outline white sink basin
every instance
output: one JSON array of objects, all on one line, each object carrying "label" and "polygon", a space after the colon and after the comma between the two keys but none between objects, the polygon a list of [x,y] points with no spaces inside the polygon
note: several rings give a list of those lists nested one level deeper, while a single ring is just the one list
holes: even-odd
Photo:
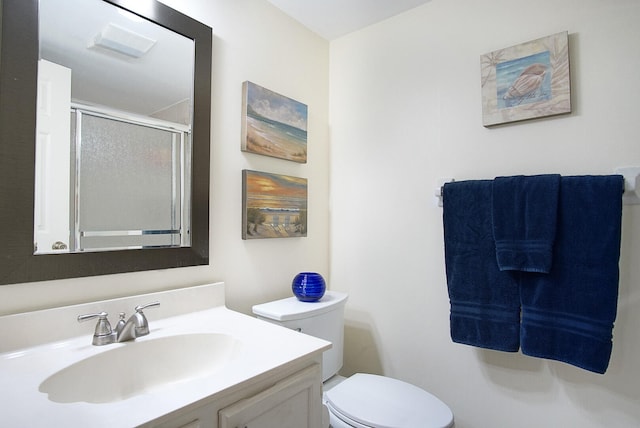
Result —
[{"label": "white sink basin", "polygon": [[242,344],[230,335],[213,333],[176,335],[122,343],[117,345],[105,345],[117,347],[79,361],[53,374],[40,384],[39,391],[48,394],[49,400],[60,403],[86,402],[91,403],[107,403],[123,400],[139,394],[166,388],[174,383],[186,381],[197,377],[210,375],[220,370],[236,356]]}]

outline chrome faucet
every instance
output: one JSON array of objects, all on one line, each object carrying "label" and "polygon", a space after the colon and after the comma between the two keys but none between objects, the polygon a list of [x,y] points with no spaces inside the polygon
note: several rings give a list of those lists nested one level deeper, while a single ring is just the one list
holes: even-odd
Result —
[{"label": "chrome faucet", "polygon": [[119,342],[133,340],[138,337],[144,336],[149,334],[149,328],[148,321],[142,310],[151,307],[155,307],[160,305],[160,302],[154,302],[149,304],[136,306],[135,308],[135,313],[123,324],[125,314],[120,312],[120,320],[116,327],[116,341]]},{"label": "chrome faucet", "polygon": [[114,331],[108,320],[108,315],[105,311],[98,313],[81,315],[77,318],[79,322],[97,318],[98,320],[93,337],[92,344],[98,346],[106,345],[111,343],[129,341],[149,334],[149,328],[148,321],[145,315],[142,311],[147,308],[159,306],[161,302],[155,302],[144,305],[139,305],[135,307],[135,312],[125,323],[125,312],[119,314],[120,318]]}]

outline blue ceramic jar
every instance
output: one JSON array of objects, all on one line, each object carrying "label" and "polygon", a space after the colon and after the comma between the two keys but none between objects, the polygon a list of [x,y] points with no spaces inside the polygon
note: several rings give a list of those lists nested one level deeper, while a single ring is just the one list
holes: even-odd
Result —
[{"label": "blue ceramic jar", "polygon": [[292,282],[292,289],[293,293],[300,301],[307,302],[314,302],[320,300],[324,295],[326,288],[326,284],[324,278],[319,273],[311,272],[301,272],[295,276]]}]

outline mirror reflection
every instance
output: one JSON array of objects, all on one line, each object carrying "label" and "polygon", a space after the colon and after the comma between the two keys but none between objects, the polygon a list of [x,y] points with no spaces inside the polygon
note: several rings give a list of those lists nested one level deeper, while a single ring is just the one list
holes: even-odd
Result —
[{"label": "mirror reflection", "polygon": [[190,224],[194,41],[101,0],[39,0],[39,41],[36,147],[34,253],[41,254],[163,247],[186,247],[191,245]]}]

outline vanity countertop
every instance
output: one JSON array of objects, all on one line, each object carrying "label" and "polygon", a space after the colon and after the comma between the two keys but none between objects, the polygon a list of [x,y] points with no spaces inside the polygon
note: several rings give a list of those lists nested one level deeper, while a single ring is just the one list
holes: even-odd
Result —
[{"label": "vanity countertop", "polygon": [[[0,414],[0,426],[58,427],[129,427],[139,425],[203,399],[223,392],[234,386],[249,382],[252,378],[269,372],[290,362],[319,355],[331,346],[329,342],[286,329],[228,309],[223,304],[219,306],[155,320],[151,310],[147,313],[151,331],[149,335],[135,340],[141,341],[182,334],[216,333],[233,336],[238,342],[238,348],[233,359],[221,370],[213,374],[162,386],[153,390],[119,401],[95,404],[85,402],[57,403],[49,400],[47,394],[39,391],[40,384],[51,375],[76,362],[120,346],[127,346],[127,343],[96,346],[91,345],[91,333],[62,340],[8,351],[0,353],[0,376],[2,383],[0,390],[0,402],[3,410]],[[145,364],[134,360],[131,364]]]}]

